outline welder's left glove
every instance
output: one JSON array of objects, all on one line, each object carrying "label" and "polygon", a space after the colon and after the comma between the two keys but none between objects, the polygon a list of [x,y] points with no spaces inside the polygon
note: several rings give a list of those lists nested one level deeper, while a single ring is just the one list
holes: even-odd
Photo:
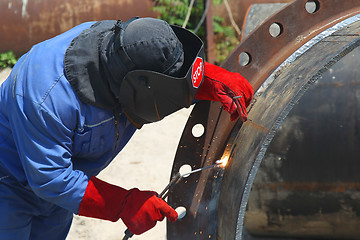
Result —
[{"label": "welder's left glove", "polygon": [[204,79],[197,92],[195,98],[199,100],[203,100],[218,101],[222,104],[224,109],[230,113],[230,118],[232,121],[237,119],[239,116],[242,122],[247,121],[247,113],[246,108],[250,103],[254,94],[253,89],[250,83],[242,76],[238,73],[230,72],[222,68],[212,64],[205,62],[205,70]]},{"label": "welder's left glove", "polygon": [[178,217],[178,213],[163,200],[157,197],[157,193],[150,191],[140,191],[139,189],[135,188],[128,190],[122,188],[103,181],[95,177],[91,177],[80,205],[79,210],[79,215],[82,216],[91,217],[105,220],[116,221],[120,218],[131,232],[138,235],[154,227],[158,221],[162,221],[166,217],[172,222],[176,221]]}]

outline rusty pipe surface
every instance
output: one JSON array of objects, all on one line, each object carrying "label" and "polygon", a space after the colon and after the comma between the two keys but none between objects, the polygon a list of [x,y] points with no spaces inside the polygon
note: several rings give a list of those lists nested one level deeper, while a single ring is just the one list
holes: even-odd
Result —
[{"label": "rusty pipe surface", "polygon": [[[111,0],[107,1],[103,0],[78,0],[80,1],[70,0],[61,1],[55,0],[39,0],[35,1],[23,0],[0,0],[0,32],[2,37],[0,39],[0,52],[13,50],[18,56],[28,51],[31,46],[37,43],[55,36],[83,22],[108,19],[119,19],[126,20],[134,16],[147,17],[155,17],[158,15],[151,10],[155,3],[153,0],[121,0],[117,1]],[[239,26],[243,24],[243,16],[251,4],[259,3],[288,2],[292,0],[243,0],[239,1],[229,1],[232,7],[232,10]],[[226,19],[228,15],[223,5],[216,9],[216,14]]]},{"label": "rusty pipe surface", "polygon": [[[172,206],[183,206],[188,210],[185,218],[174,224],[168,225],[168,239],[242,239],[244,216],[251,187],[260,164],[275,133],[294,105],[303,95],[306,90],[330,67],[358,46],[360,42],[358,33],[359,25],[360,1],[319,0],[315,1],[296,0],[268,19],[251,34],[243,40],[222,65],[230,71],[239,72],[247,78],[257,92],[249,109],[249,119],[245,124],[230,122],[227,113],[222,111],[221,106],[217,103],[200,102],[195,107],[184,130],[173,165],[173,175],[177,172],[182,165],[188,164],[195,168],[210,165],[217,159],[224,155],[230,156],[229,165],[224,172],[201,173],[173,191],[169,196],[169,201]],[[205,127],[205,133],[199,137],[192,136],[192,128],[199,124]],[[274,36],[270,34],[269,29],[274,24],[280,28],[279,34]],[[312,13],[304,7],[309,3],[315,3],[316,7]],[[248,57],[248,62],[239,61],[244,52]]]},{"label": "rusty pipe surface", "polygon": [[151,10],[154,4],[152,0],[55,0],[38,0],[34,1],[24,0],[0,0],[0,32],[1,36],[0,41],[0,52],[12,50],[18,55],[25,53],[35,44],[55,36],[83,22],[110,19],[119,19],[126,20],[134,16],[148,17],[155,17],[155,13]]},{"label": "rusty pipe surface", "polygon": [[[153,0],[121,0],[117,1],[111,0],[107,1],[103,0],[67,0],[63,1],[55,0],[39,0],[35,1],[23,0],[0,0],[0,32],[2,37],[0,39],[0,52],[12,50],[19,56],[28,51],[31,46],[35,44],[55,36],[83,22],[110,19],[119,19],[126,20],[134,16],[147,17],[145,16],[154,17],[158,15],[151,10],[155,3]],[[242,25],[242,17],[250,5],[256,3],[289,2],[292,0],[242,0],[239,2],[231,2],[233,13],[237,19],[238,25]],[[223,6],[216,10],[217,15],[227,18],[228,14]]]}]

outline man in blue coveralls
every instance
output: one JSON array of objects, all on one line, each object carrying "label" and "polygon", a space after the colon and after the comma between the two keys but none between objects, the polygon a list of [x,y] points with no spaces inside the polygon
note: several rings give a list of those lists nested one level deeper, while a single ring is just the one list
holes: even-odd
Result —
[{"label": "man in blue coveralls", "polygon": [[239,118],[246,122],[246,108],[252,99],[253,88],[239,73],[232,73],[214,65],[204,62],[202,43],[193,33],[179,27],[172,26],[161,20],[150,18],[135,18],[125,22],[108,20],[104,21],[84,23],[56,37],[33,46],[30,51],[21,57],[0,89],[0,239],[33,239],[66,239],[74,214],[113,221],[122,220],[132,233],[141,234],[166,217],[171,221],[176,221],[178,214],[152,191],[141,191],[136,188],[127,190],[100,180],[95,176],[109,164],[129,140],[136,130],[145,124],[160,120],[167,115],[184,107],[188,107],[196,100],[220,101],[232,120]]}]

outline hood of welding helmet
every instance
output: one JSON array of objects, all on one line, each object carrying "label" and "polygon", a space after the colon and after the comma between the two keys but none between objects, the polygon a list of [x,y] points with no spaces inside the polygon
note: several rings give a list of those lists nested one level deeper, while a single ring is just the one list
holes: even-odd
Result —
[{"label": "hood of welding helmet", "polygon": [[[202,82],[204,71],[204,52],[202,40],[191,32],[183,28],[176,26],[171,26],[162,20],[154,19],[149,19],[151,24],[160,23],[169,26],[168,33],[164,35],[173,33],[177,36],[174,41],[158,38],[149,45],[149,41],[144,45],[145,41],[134,41],[137,43],[132,45],[127,42],[127,34],[134,39],[138,39],[146,35],[143,30],[145,21],[141,23],[140,19],[131,22],[126,29],[122,28],[120,38],[120,47],[123,60],[131,68],[122,80],[118,97],[123,111],[132,123],[139,128],[144,124],[155,122],[174,112],[185,107],[189,107],[192,103],[198,88]],[[156,44],[170,46],[171,51],[163,62],[154,56],[161,54],[164,55],[164,48],[159,47],[162,51],[158,52],[159,48]],[[140,50],[142,54],[137,54]],[[145,55],[148,51],[149,56]],[[158,36],[162,33],[156,33]]]}]

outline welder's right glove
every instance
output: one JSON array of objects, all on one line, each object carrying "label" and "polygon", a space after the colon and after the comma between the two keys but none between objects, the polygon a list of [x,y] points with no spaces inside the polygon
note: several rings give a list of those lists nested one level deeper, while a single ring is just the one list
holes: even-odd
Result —
[{"label": "welder's right glove", "polygon": [[131,232],[138,235],[143,233],[155,226],[157,221],[162,221],[166,217],[172,222],[176,221],[178,217],[178,213],[163,200],[157,197],[157,193],[150,191],[140,191],[139,189],[135,188],[128,190],[122,188],[102,181],[95,177],[92,176],[87,186],[85,194],[80,204],[79,213],[80,216],[92,217],[116,222],[120,217],[124,223]]},{"label": "welder's right glove", "polygon": [[225,69],[215,65],[205,62],[205,66],[204,79],[197,92],[195,98],[199,100],[205,100],[216,101],[220,102],[223,106],[224,110],[230,112],[230,119],[233,121],[239,118],[244,122],[247,120],[247,113],[246,108],[250,103],[252,99],[254,93],[253,88],[249,82],[241,75],[238,73],[230,72]]}]

